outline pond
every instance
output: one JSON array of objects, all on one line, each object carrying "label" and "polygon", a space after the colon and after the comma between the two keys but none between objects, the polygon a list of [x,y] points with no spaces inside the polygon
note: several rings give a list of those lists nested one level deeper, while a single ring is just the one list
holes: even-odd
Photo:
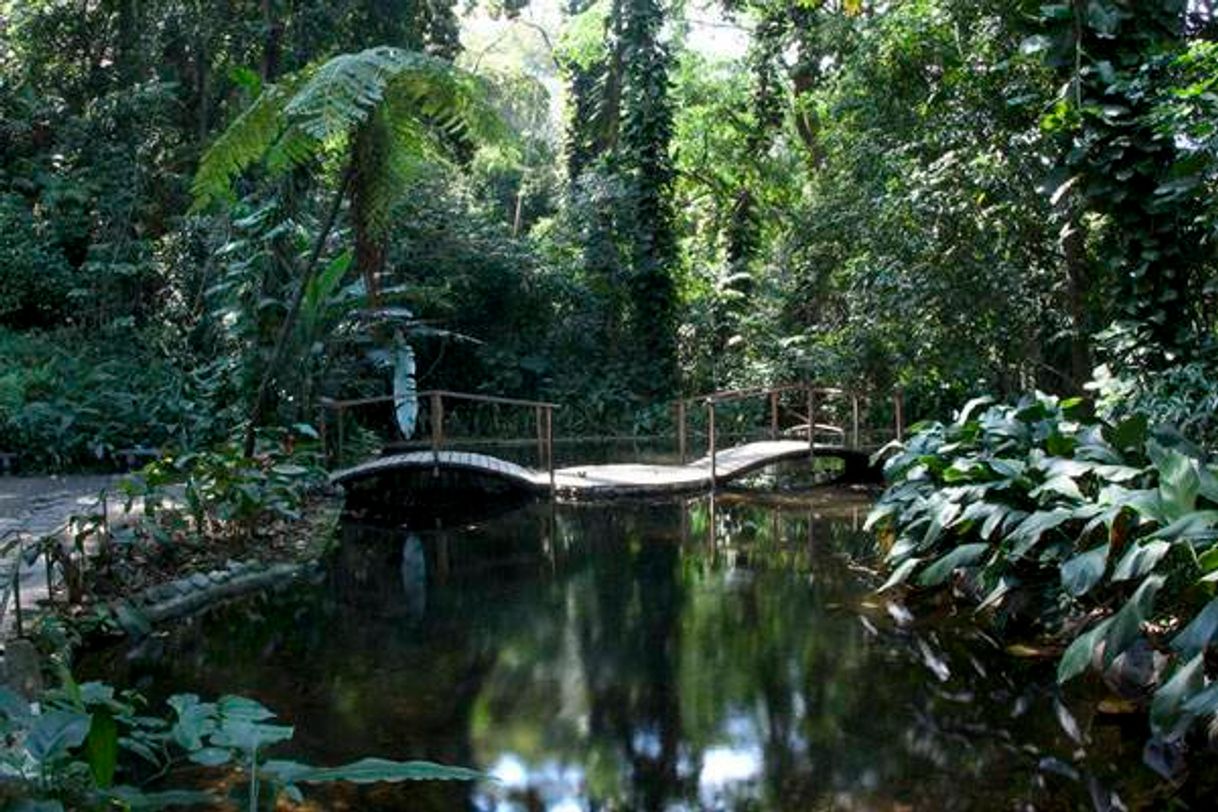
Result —
[{"label": "pond", "polygon": [[917,620],[874,594],[873,542],[861,529],[868,503],[856,495],[818,488],[811,495],[736,492],[694,499],[578,506],[529,505],[486,521],[446,527],[421,519],[371,525],[348,519],[333,559],[313,583],[214,610],[126,651],[103,652],[82,664],[87,672],[158,698],[170,692],[242,693],[278,711],[298,732],[281,756],[334,765],[369,755],[476,766],[496,777],[495,783],[344,787],[312,795],[324,809],[543,810],[1074,809],[1140,790],[1139,734],[1090,721],[1086,748],[1072,739],[1077,722],[1056,698],[1051,663],[1012,656],[966,619]]}]

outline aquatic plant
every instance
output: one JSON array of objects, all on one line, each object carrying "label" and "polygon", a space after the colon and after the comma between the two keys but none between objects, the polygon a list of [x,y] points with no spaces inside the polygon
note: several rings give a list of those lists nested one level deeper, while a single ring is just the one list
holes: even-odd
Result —
[{"label": "aquatic plant", "polygon": [[1218,630],[1218,468],[1207,463],[1205,454],[1170,428],[1151,430],[1143,414],[1112,424],[1091,416],[1086,401],[1035,395],[1013,405],[995,405],[988,398],[971,401],[954,422],[921,424],[907,443],[890,445],[884,470],[890,484],[869,517],[868,526],[877,529],[890,546],[886,556],[893,569],[883,589],[911,583],[915,588],[948,589],[974,600],[1000,624],[1027,618],[1066,644],[1058,663],[1058,681],[1065,682],[1093,668],[1109,674],[1149,649],[1150,672],[1144,675],[1153,736],[1144,753],[1148,764],[1165,775],[1175,773],[1187,735],[1218,712],[1218,675],[1205,662]]}]

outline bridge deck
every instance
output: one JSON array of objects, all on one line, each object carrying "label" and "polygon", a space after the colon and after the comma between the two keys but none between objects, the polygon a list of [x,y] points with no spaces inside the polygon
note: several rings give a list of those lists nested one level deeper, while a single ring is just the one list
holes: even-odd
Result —
[{"label": "bridge deck", "polygon": [[[554,470],[553,487],[557,495],[575,499],[697,491],[712,488],[712,460],[708,456],[685,465],[617,464],[577,466]],[[551,488],[551,474],[523,467],[488,455],[441,450],[437,452],[421,451],[389,455],[334,473],[330,481],[341,485],[401,470],[438,468],[469,471],[502,478],[539,493],[548,493]],[[713,485],[723,484],[750,472],[781,461],[808,457],[810,449],[807,441],[777,440],[749,443],[716,453]],[[814,454],[866,462],[867,452],[835,445],[816,444]]]}]

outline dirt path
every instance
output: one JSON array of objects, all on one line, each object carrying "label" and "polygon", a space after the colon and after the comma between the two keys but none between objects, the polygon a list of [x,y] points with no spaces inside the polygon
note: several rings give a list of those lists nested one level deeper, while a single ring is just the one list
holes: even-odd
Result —
[{"label": "dirt path", "polygon": [[[5,550],[0,555],[0,640],[7,639],[14,623],[11,591],[18,562],[18,547],[9,543],[20,538],[26,544],[58,532],[72,515],[88,515],[97,509],[101,492],[114,490],[119,477],[115,475],[69,475],[40,477],[0,477],[0,550]],[[20,565],[21,603],[24,609],[32,608],[47,595],[45,567],[40,560]],[[116,511],[123,500],[111,494],[107,498]]]}]

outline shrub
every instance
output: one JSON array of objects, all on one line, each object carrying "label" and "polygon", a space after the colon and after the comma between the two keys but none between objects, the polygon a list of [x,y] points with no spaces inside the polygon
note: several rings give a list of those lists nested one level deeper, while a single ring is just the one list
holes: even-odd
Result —
[{"label": "shrub", "polygon": [[1057,666],[1060,681],[1070,680],[1094,665],[1105,669],[1136,646],[1149,645],[1167,664],[1154,685],[1150,719],[1154,739],[1147,747],[1148,763],[1166,773],[1162,752],[1181,749],[1189,731],[1218,712],[1218,681],[1204,659],[1218,630],[1218,469],[1206,463],[1203,453],[1172,429],[1149,430],[1145,415],[1133,415],[1115,424],[1090,416],[1084,402],[1036,395],[1010,407],[976,399],[950,424],[921,424],[905,446],[892,445],[884,470],[890,483],[868,520],[891,545],[887,556],[894,569],[883,589],[907,582],[921,588],[956,587],[1004,622],[1017,602],[1031,606],[1037,623],[1067,644]]}]

